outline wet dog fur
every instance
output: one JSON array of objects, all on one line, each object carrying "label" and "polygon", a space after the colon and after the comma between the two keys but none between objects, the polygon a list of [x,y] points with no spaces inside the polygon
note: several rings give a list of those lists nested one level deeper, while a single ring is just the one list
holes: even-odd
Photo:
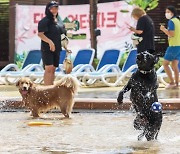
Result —
[{"label": "wet dog fur", "polygon": [[46,112],[51,109],[56,108],[60,108],[61,112],[65,117],[69,118],[74,105],[74,96],[77,92],[78,84],[77,80],[69,75],[65,77],[64,77],[58,81],[53,85],[47,86],[42,86],[34,84],[29,78],[22,78],[17,82],[16,86],[17,86],[22,97],[22,101],[24,106],[30,110],[33,117],[39,117],[40,112]]},{"label": "wet dog fur", "polygon": [[136,72],[132,74],[132,75],[128,82],[124,87],[119,93],[117,100],[119,104],[123,104],[123,96],[127,91],[131,90],[130,95],[130,99],[137,114],[136,118],[134,120],[134,128],[138,130],[143,130],[143,133],[138,136],[138,140],[141,140],[144,135],[148,141],[152,140],[157,139],[158,133],[160,129],[162,121],[162,112],[158,112],[158,113],[154,112],[151,110],[151,106],[154,102],[158,102],[157,91],[158,85],[156,71],[154,70],[154,66],[158,61],[158,56],[156,55],[151,54],[147,51],[137,54],[137,62],[138,68]]}]

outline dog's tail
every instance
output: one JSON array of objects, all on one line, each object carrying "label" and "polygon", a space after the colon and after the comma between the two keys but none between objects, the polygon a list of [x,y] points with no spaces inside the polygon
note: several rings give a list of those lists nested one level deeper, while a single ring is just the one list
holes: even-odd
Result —
[{"label": "dog's tail", "polygon": [[67,75],[65,76],[58,81],[57,84],[59,86],[63,86],[69,88],[72,92],[73,93],[75,94],[75,92],[76,94],[79,86],[79,83],[76,78],[70,75]]}]

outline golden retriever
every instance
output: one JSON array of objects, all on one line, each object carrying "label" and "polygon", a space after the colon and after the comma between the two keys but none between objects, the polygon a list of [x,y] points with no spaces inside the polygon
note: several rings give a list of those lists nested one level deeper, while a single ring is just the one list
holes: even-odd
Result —
[{"label": "golden retriever", "polygon": [[78,80],[73,77],[69,75],[68,75],[57,81],[54,85],[46,86],[42,86],[34,84],[29,78],[21,78],[16,84],[16,85],[19,89],[19,91],[22,96],[22,101],[24,106],[30,110],[33,117],[39,117],[39,113],[48,111],[49,110],[55,108],[55,107],[60,108],[61,112],[65,117],[69,118],[74,105],[74,96],[77,91],[78,85]]}]

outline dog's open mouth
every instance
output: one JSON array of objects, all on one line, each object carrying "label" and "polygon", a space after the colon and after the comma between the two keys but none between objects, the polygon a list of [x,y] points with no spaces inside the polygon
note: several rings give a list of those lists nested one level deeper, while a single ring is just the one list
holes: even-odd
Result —
[{"label": "dog's open mouth", "polygon": [[28,90],[23,90],[20,92],[24,95],[26,95],[28,92]]}]

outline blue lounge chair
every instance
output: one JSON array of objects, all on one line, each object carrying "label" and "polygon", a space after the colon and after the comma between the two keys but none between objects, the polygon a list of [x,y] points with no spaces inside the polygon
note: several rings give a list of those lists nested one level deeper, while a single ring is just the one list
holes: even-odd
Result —
[{"label": "blue lounge chair", "polygon": [[[73,64],[72,74],[76,72],[78,70],[85,64],[92,64],[95,52],[95,50],[90,48],[91,49],[82,49],[78,51],[76,56],[75,57]],[[63,64],[62,64],[65,58],[65,54],[64,50],[61,54],[59,67],[56,71],[55,73],[56,79],[57,80],[62,77],[66,75],[63,70]],[[32,79],[40,78],[43,79],[43,77],[44,73],[42,72],[35,72],[31,74],[30,77]]]},{"label": "blue lounge chair", "polygon": [[[137,50],[135,49],[130,52],[129,53],[127,58],[123,66],[122,70],[119,69],[118,64],[120,63],[118,63],[115,65],[109,66],[111,67],[107,67],[102,71],[98,71],[98,73],[92,73],[86,74],[83,78],[83,82],[86,84],[84,85],[89,85],[93,84],[96,80],[98,80],[102,81],[103,84],[107,86],[113,86],[111,87],[117,86],[123,81],[125,77],[126,77],[130,74],[131,74],[136,70],[137,66],[136,62]],[[114,83],[110,83],[109,80],[110,77],[116,77],[117,79]],[[111,71],[111,72],[108,71],[112,70]],[[87,80],[88,79],[90,80]]]},{"label": "blue lounge chair", "polygon": [[[99,79],[101,80],[104,77],[112,77],[116,76],[120,73],[119,64],[120,60],[122,55],[120,51],[116,49],[108,49],[110,50],[106,50],[102,56],[102,57],[99,62],[97,66],[96,70],[94,69],[92,65],[85,65],[81,68],[79,69],[88,69],[92,72],[90,72],[83,74],[82,84],[88,85],[92,85],[93,84]],[[79,74],[78,76],[80,76]]]},{"label": "blue lounge chair", "polygon": [[39,64],[41,60],[41,54],[40,50],[31,50],[33,51],[29,51],[29,53],[28,53],[26,58],[22,66],[22,68],[17,68],[19,67],[15,64],[9,64],[2,69],[1,72],[13,71],[24,71],[28,69],[32,64]]},{"label": "blue lounge chair", "polygon": [[[31,78],[30,79],[34,81],[34,83],[41,83],[43,81],[44,71],[44,67],[43,70],[35,72],[31,72],[27,75]],[[66,56],[66,50],[63,50],[61,51],[60,52],[59,65],[62,65],[64,60]],[[56,72],[61,72],[64,70],[62,68],[58,67],[57,69],[56,67]]]},{"label": "blue lounge chair", "polygon": [[[91,48],[87,49],[80,49],[77,53],[73,62],[73,68],[71,74],[75,73],[78,70],[83,66],[86,64],[92,64],[95,53],[95,50]],[[60,72],[59,74],[58,71],[56,77],[59,78],[60,78],[65,75],[64,72],[65,71]],[[63,69],[63,64],[60,64],[59,66],[60,70],[64,70]]]},{"label": "blue lounge chair", "polygon": [[60,55],[59,64],[63,64],[63,62],[66,56],[66,50],[62,50],[60,53]]},{"label": "blue lounge chair", "polygon": [[65,61],[66,54],[66,50],[62,50],[60,53],[59,63],[59,67],[57,69],[56,67],[56,72],[63,72],[63,67],[62,69],[63,63],[64,59]]},{"label": "blue lounge chair", "polygon": [[119,64],[121,57],[122,56],[120,51],[116,49],[108,49],[110,50],[106,50],[103,54],[97,66],[96,71],[94,68],[91,64],[87,64],[82,67],[81,66],[81,70],[86,69],[84,68],[88,68],[93,72],[90,72],[90,73],[94,72],[93,73],[101,72],[108,67],[113,65],[117,66],[115,65],[119,65]]},{"label": "blue lounge chair", "polygon": [[[78,51],[73,63],[73,66],[72,73],[76,72],[76,71],[84,65],[86,64],[90,65],[89,64],[91,65],[93,61],[95,52],[95,50],[90,48],[91,49],[82,49]],[[63,66],[61,63],[59,66],[61,69],[59,70],[63,70]]]},{"label": "blue lounge chair", "polygon": [[[0,73],[0,75],[2,78],[3,76],[5,80],[5,84],[13,84],[20,78],[18,77],[26,76],[29,72],[34,71],[42,71],[43,68],[42,67],[40,64],[41,60],[41,51],[39,50],[31,50],[33,51],[29,51],[25,60],[23,64],[21,69],[20,70],[16,64],[9,64],[2,69]],[[11,78],[13,79],[8,79]]]},{"label": "blue lounge chair", "polygon": [[134,49],[130,51],[126,60],[123,65],[122,69],[122,73],[128,72],[132,72],[131,73],[136,71],[136,68],[132,69],[131,67],[135,65],[136,63],[137,51],[138,50]]}]

